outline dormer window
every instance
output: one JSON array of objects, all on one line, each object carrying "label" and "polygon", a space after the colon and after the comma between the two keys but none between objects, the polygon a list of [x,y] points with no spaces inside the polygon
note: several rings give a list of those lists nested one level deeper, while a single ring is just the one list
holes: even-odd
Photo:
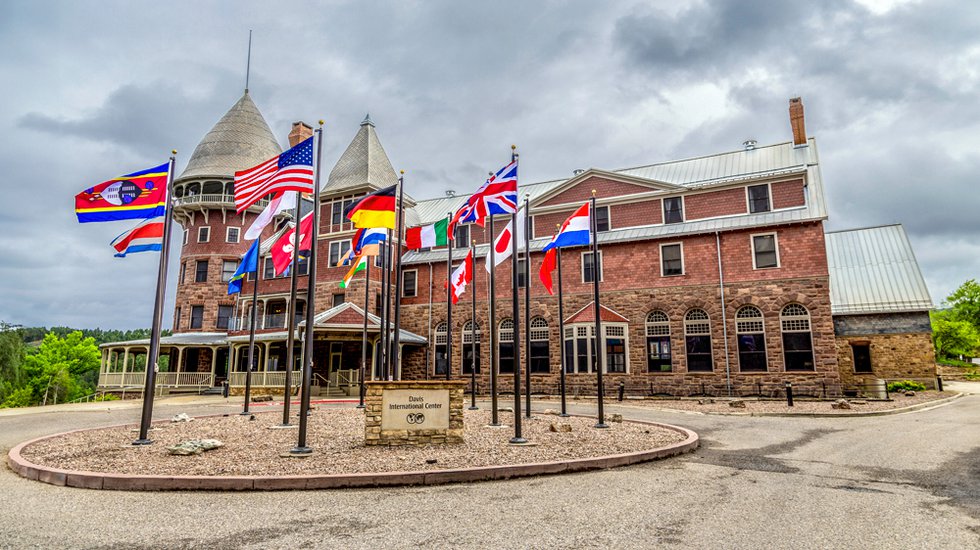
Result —
[{"label": "dormer window", "polygon": [[755,213],[768,212],[771,210],[770,201],[769,184],[760,184],[762,185],[747,186],[749,213]]},{"label": "dormer window", "polygon": [[599,206],[595,208],[596,220],[596,228],[597,232],[609,231],[610,227],[609,206]]},{"label": "dormer window", "polygon": [[663,199],[663,215],[665,224],[682,223],[683,221],[683,202],[682,197],[671,197]]}]

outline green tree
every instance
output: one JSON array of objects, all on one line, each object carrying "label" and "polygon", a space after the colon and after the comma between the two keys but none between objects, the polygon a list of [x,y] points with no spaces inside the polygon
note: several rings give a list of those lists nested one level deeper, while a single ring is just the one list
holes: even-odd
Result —
[{"label": "green tree", "polygon": [[4,401],[6,397],[22,386],[25,380],[22,368],[22,362],[25,350],[21,335],[17,327],[6,322],[0,320],[0,402]]},{"label": "green tree", "polygon": [[954,320],[969,322],[975,329],[980,330],[980,284],[972,278],[964,283],[956,290],[948,296],[946,300]]},{"label": "green tree", "polygon": [[81,397],[93,391],[100,364],[100,353],[93,337],[84,337],[80,331],[74,331],[61,338],[54,332],[48,333],[36,352],[24,357],[24,370],[27,375],[33,403],[41,403],[62,402]]},{"label": "green tree", "polygon": [[937,356],[942,357],[953,357],[961,355],[973,356],[980,345],[980,332],[970,322],[963,320],[958,320],[952,310],[934,311],[930,315],[933,333],[932,337]]}]

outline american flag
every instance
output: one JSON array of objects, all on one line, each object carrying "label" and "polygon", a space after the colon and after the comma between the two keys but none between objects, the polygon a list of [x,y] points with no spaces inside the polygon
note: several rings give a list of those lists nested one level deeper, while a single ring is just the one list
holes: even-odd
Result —
[{"label": "american flag", "polygon": [[509,214],[516,212],[517,208],[518,161],[514,160],[491,176],[469,199],[455,214],[451,223],[451,227],[458,223],[476,223],[483,226],[486,215]]},{"label": "american flag", "polygon": [[252,168],[235,173],[234,190],[236,209],[239,214],[268,194],[292,190],[304,193],[312,193],[314,184],[313,157],[313,136],[275,157]]}]

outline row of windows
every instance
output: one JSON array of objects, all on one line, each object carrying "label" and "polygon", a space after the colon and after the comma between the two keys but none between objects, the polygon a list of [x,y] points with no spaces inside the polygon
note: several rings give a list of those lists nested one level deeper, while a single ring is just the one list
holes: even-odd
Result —
[{"label": "row of windows", "polygon": [[[563,336],[566,373],[595,373],[596,361],[601,362],[603,372],[624,373],[629,372],[628,325],[624,323],[603,323],[603,349],[601,354],[596,354],[595,327],[592,323],[567,325]],[[788,304],[780,313],[780,335],[782,339],[785,371],[815,371],[809,311],[801,304]],[[756,306],[741,307],[736,313],[736,336],[738,344],[739,370],[743,372],[767,372],[768,364],[763,315]],[[710,317],[704,310],[696,308],[688,311],[684,318],[684,351],[688,372],[710,372],[714,371]],[[672,368],[672,351],[669,316],[661,310],[648,313],[645,324],[647,372],[670,372]],[[530,369],[533,374],[550,372],[549,327],[545,319],[537,317],[530,321]],[[475,361],[476,373],[480,373],[480,355],[481,331],[479,325],[467,320],[463,327],[460,342],[462,346],[463,372],[469,374]],[[514,345],[514,324],[512,319],[505,319],[498,324],[498,373],[513,373]],[[436,375],[445,374],[447,366],[447,324],[441,321],[435,329]]]},{"label": "row of windows", "polygon": [[[233,312],[233,306],[229,305],[218,305],[217,309],[216,328],[223,329],[228,329]],[[193,329],[203,329],[204,305],[192,305],[190,309],[190,316],[188,328]],[[181,307],[177,306],[175,314],[175,323],[174,330],[178,331],[182,328],[181,324],[182,322]]]},{"label": "row of windows", "polygon": [[[225,243],[239,243],[240,241],[241,229],[238,227],[226,227]],[[209,243],[211,234],[210,226],[198,226],[197,243]],[[183,244],[188,244],[190,230],[185,228],[183,235]]]}]

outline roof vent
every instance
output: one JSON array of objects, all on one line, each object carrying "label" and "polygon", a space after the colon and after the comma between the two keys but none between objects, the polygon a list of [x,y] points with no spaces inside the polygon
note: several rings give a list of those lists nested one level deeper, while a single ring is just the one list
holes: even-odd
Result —
[{"label": "roof vent", "polygon": [[580,169],[574,169],[573,171],[573,175],[576,176],[581,174],[586,170]]},{"label": "roof vent", "polygon": [[743,146],[746,151],[754,150],[756,148],[757,142],[756,140],[752,139],[748,139],[743,142]]},{"label": "roof vent", "polygon": [[456,192],[453,190],[450,189],[445,191],[445,195],[448,197],[454,197],[456,196]]}]

